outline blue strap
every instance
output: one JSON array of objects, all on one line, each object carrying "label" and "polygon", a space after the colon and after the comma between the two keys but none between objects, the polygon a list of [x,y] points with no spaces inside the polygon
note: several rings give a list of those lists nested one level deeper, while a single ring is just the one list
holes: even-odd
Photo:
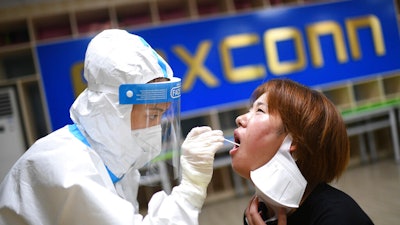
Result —
[{"label": "blue strap", "polygon": [[[69,126],[68,124],[69,131],[78,139],[82,142],[89,147],[90,147],[90,145],[86,138],[85,138],[77,127],[76,124],[70,124]],[[120,178],[119,178],[114,174],[111,171],[107,166],[105,166],[108,173],[111,179],[114,184],[121,180],[123,176]]]},{"label": "blue strap", "polygon": [[70,124],[68,127],[70,132],[78,139],[82,142],[89,147],[90,147],[90,145],[87,140],[82,134],[78,128],[77,128],[76,124]]}]

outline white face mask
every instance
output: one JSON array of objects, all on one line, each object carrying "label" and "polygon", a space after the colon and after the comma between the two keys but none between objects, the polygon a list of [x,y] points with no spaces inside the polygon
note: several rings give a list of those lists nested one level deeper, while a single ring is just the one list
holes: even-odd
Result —
[{"label": "white face mask", "polygon": [[139,146],[142,150],[142,154],[137,158],[133,166],[133,167],[138,169],[142,167],[151,160],[155,157],[161,152],[162,136],[162,130],[161,125],[158,125],[150,127],[141,129],[131,130],[132,137],[134,144]]},{"label": "white face mask", "polygon": [[250,176],[256,188],[256,194],[265,202],[275,207],[283,207],[288,209],[293,208],[298,208],[306,187],[307,182],[302,175],[290,153],[290,148],[292,140],[291,136],[289,134],[284,140],[278,151],[271,160],[261,167],[253,171],[251,171]]}]

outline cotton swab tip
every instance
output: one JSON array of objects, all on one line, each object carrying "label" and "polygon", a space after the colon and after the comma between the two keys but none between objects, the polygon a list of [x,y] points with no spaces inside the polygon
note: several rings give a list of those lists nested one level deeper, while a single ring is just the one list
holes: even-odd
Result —
[{"label": "cotton swab tip", "polygon": [[230,140],[226,138],[224,138],[225,141],[235,145],[238,146],[239,146],[241,145],[237,143]]}]

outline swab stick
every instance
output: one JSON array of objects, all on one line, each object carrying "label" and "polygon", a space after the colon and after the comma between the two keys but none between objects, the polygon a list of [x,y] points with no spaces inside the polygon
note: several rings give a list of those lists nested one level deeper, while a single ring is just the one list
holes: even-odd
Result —
[{"label": "swab stick", "polygon": [[241,145],[228,139],[224,138],[224,140],[228,142],[237,146],[239,146]]}]

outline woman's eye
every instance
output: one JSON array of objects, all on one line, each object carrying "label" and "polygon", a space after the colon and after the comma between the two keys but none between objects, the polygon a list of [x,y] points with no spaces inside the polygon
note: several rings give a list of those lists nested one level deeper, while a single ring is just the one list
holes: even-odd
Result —
[{"label": "woman's eye", "polygon": [[258,107],[257,112],[265,113],[265,111],[263,109],[259,108]]}]

